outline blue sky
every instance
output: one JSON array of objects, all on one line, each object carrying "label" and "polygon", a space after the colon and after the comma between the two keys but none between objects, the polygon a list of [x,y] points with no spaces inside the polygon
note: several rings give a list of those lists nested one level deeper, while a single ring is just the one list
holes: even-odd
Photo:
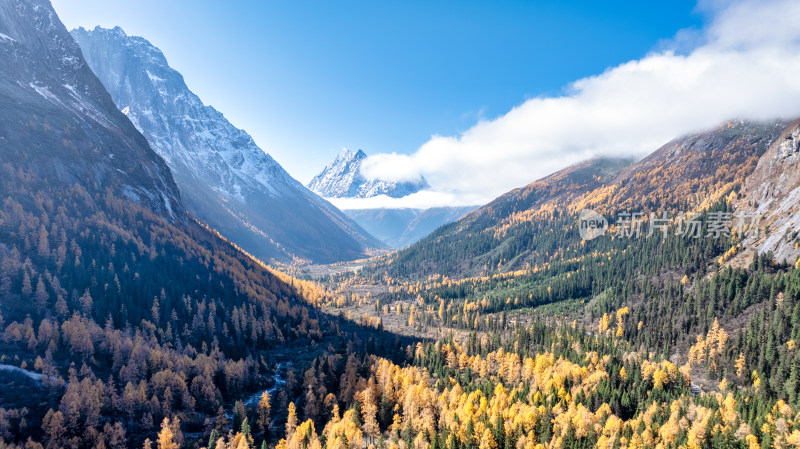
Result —
[{"label": "blue sky", "polygon": [[[122,26],[128,34],[143,36],[162,49],[172,66],[183,74],[188,85],[204,102],[217,108],[235,125],[246,130],[295,177],[305,183],[344,147],[364,149],[368,154],[393,153],[413,155],[434,136],[459,136],[482,120],[495,120],[530,98],[563,96],[571,82],[601,73],[620,64],[643,57],[671,42],[680,29],[704,30],[709,14],[697,12],[693,0],[536,2],[466,1],[438,2],[312,1],[108,0],[52,0],[66,27]],[[540,174],[531,169],[529,182]],[[509,186],[499,185],[490,195]]]}]

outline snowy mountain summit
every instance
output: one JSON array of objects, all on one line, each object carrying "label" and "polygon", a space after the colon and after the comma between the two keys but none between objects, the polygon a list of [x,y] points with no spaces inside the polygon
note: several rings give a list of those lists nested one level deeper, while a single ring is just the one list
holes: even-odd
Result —
[{"label": "snowy mountain summit", "polygon": [[426,180],[422,177],[417,182],[402,182],[387,180],[366,178],[361,171],[361,166],[367,156],[362,150],[354,151],[345,149],[309,183],[308,188],[325,198],[368,198],[383,195],[395,198],[400,198],[422,190],[429,187]]}]

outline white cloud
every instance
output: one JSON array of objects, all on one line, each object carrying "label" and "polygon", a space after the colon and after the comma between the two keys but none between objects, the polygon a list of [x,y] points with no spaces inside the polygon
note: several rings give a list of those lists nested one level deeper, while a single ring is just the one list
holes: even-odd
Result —
[{"label": "white cloud", "polygon": [[[382,154],[369,157],[365,163],[369,174],[384,178],[411,176],[422,172],[433,190],[405,202],[436,205],[484,203],[513,188],[522,186],[571,164],[599,155],[642,156],[680,135],[714,126],[728,119],[765,119],[800,115],[800,25],[800,3],[796,0],[759,0],[728,2],[703,0],[698,7],[710,15],[709,25],[702,30],[677,33],[674,40],[642,58],[608,69],[605,73],[573,82],[563,96],[534,98],[526,101],[499,118],[481,121],[460,136],[434,136],[413,154]],[[390,205],[398,201],[381,197],[370,203]],[[693,47],[685,52],[686,42],[691,40]]]},{"label": "white cloud", "polygon": [[414,208],[423,209],[446,206],[454,207],[463,206],[473,206],[481,204],[480,198],[469,194],[458,195],[447,192],[428,190],[424,190],[401,198],[395,198],[383,195],[367,198],[325,198],[340,210],[363,209],[392,208]]},{"label": "white cloud", "polygon": [[401,182],[415,182],[421,180],[421,173],[416,163],[410,156],[403,154],[392,153],[390,154],[377,154],[364,160],[360,168],[361,173],[368,179],[377,179]]}]

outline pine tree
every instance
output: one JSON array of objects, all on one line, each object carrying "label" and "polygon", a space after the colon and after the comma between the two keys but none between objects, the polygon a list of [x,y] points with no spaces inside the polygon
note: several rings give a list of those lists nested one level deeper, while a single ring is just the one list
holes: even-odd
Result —
[{"label": "pine tree", "polygon": [[40,276],[37,283],[37,287],[34,295],[34,299],[37,311],[41,313],[45,310],[49,296],[47,292],[43,281],[41,276]]},{"label": "pine tree", "polygon": [[90,293],[88,287],[84,293],[79,299],[82,309],[84,316],[90,317],[93,309],[93,299]]},{"label": "pine tree", "polygon": [[41,224],[38,237],[38,255],[42,257],[49,257],[50,253],[48,238],[49,235],[44,225]]},{"label": "pine tree", "polygon": [[219,406],[218,409],[215,421],[215,429],[217,430],[217,434],[221,436],[227,434],[229,429],[230,423],[228,418],[222,406]]},{"label": "pine tree", "polygon": [[254,443],[254,440],[252,436],[251,428],[247,417],[242,422],[241,429],[241,433],[246,440],[248,447],[252,447]]},{"label": "pine tree", "polygon": [[237,400],[234,405],[233,412],[233,425],[234,429],[240,429],[246,419],[247,414],[243,403],[241,400]]},{"label": "pine tree", "polygon": [[210,433],[208,445],[207,449],[216,449],[217,442],[219,439],[219,434],[216,428],[213,428]]}]

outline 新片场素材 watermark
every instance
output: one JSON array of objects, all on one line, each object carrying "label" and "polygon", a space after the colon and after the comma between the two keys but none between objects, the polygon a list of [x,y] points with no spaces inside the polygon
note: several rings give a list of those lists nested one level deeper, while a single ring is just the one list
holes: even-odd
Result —
[{"label": "\u65b0\u7247\u573a\u7d20\u6750 watermark", "polygon": [[690,212],[683,212],[673,215],[663,211],[660,215],[653,213],[631,212],[625,211],[617,213],[616,218],[611,226],[605,216],[591,209],[585,209],[580,212],[578,219],[578,228],[580,236],[585,240],[590,240],[608,234],[618,237],[637,238],[649,238],[660,235],[664,239],[671,233],[686,238],[717,238],[735,235],[743,238],[760,236],[760,215],[753,213],[736,213],[715,211],[706,213]]}]

